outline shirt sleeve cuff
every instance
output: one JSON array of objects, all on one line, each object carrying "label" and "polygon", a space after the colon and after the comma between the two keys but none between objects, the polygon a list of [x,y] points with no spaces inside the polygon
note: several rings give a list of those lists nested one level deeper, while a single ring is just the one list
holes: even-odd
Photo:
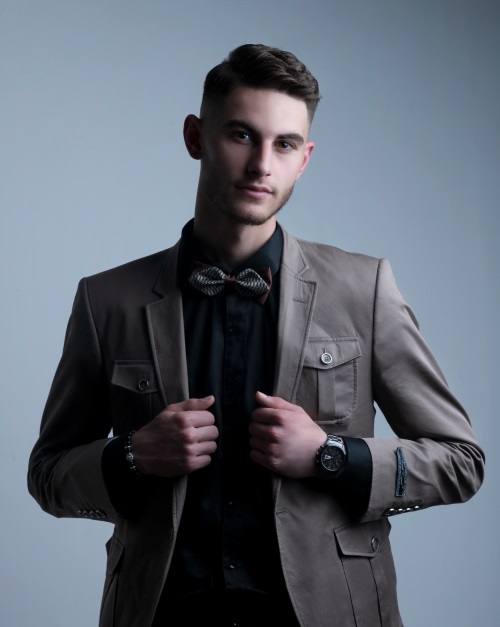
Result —
[{"label": "shirt sleeve cuff", "polygon": [[139,507],[140,495],[139,487],[140,479],[136,474],[132,472],[125,456],[125,447],[127,439],[126,435],[113,437],[105,446],[102,454],[101,463],[104,480],[111,502],[120,515],[125,518],[131,518]]},{"label": "shirt sleeve cuff", "polygon": [[335,493],[342,501],[346,508],[356,517],[362,517],[368,508],[371,491],[372,473],[372,459],[370,449],[364,440],[360,438],[346,437],[342,437],[347,451],[347,462],[343,470],[339,476],[333,480],[335,484]]}]

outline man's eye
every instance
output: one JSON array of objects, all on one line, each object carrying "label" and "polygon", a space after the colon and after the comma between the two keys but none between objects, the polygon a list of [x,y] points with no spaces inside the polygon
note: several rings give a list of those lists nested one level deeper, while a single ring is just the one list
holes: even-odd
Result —
[{"label": "man's eye", "polygon": [[289,151],[293,150],[294,146],[293,144],[287,141],[280,141],[278,144],[278,148],[281,150],[286,152]]},{"label": "man's eye", "polygon": [[234,133],[234,137],[240,141],[247,142],[251,140],[250,136],[247,132],[243,131],[237,131]]}]

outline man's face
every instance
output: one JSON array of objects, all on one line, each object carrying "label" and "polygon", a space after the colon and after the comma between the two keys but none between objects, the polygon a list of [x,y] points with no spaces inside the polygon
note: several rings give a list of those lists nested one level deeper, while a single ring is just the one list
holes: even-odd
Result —
[{"label": "man's face", "polygon": [[200,156],[201,164],[199,194],[200,210],[209,210],[213,214],[214,209],[239,224],[260,225],[273,218],[290,197],[295,183],[305,169],[314,145],[307,141],[309,126],[307,109],[304,102],[276,91],[237,87],[227,98],[222,107],[210,106],[201,119]]}]

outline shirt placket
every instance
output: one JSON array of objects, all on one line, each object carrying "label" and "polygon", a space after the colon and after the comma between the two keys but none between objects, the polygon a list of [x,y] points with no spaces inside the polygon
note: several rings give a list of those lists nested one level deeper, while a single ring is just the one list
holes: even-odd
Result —
[{"label": "shirt placket", "polygon": [[240,482],[238,480],[242,466],[248,464],[248,420],[243,408],[243,400],[245,377],[245,351],[247,327],[247,316],[249,301],[230,291],[226,298],[225,344],[223,374],[223,418],[222,423],[223,435],[222,439],[223,445],[223,520],[222,541],[224,578],[228,589],[238,588],[241,559],[240,549],[242,541],[241,532],[245,522],[244,500],[239,497]]}]

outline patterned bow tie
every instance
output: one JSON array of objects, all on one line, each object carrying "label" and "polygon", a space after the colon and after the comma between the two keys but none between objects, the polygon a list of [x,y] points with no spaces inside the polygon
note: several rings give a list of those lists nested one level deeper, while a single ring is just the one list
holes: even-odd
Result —
[{"label": "patterned bow tie", "polygon": [[265,301],[269,293],[272,281],[272,274],[270,268],[258,268],[256,269],[248,268],[235,275],[231,274],[227,275],[219,268],[196,262],[188,279],[189,283],[193,289],[206,295],[213,296],[219,294],[226,288],[233,288],[241,296],[254,299],[262,305]]}]

